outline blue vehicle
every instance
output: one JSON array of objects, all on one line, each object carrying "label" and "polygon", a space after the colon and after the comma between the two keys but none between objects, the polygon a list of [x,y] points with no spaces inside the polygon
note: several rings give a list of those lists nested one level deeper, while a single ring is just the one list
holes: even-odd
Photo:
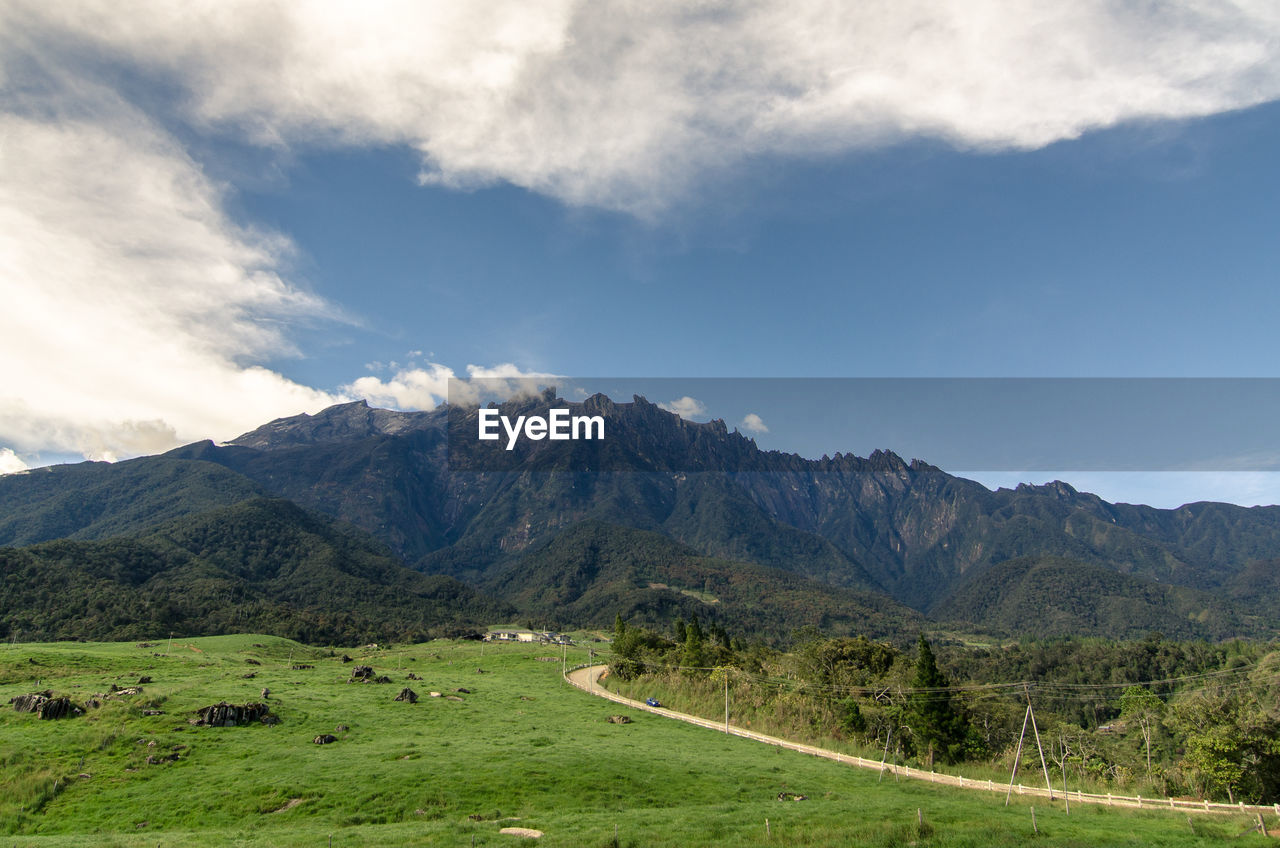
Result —
[{"label": "blue vehicle", "polygon": [[651,707],[662,707],[661,703],[655,698],[651,697],[646,699],[645,704]]}]

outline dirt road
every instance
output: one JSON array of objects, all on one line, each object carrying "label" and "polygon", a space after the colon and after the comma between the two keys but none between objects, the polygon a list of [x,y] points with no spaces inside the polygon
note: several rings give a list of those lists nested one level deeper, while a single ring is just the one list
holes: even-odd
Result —
[{"label": "dirt road", "polygon": [[[880,771],[885,774],[942,784],[970,790],[1010,794],[1010,785],[989,780],[976,780],[957,775],[943,774],[845,754],[751,731],[734,725],[715,721],[661,707],[655,708],[604,689],[598,682],[607,668],[606,664],[573,669],[565,676],[569,683],[583,690],[626,706],[725,733],[831,760],[856,767]],[[1187,812],[1253,814],[1272,813],[1280,817],[1280,806],[1255,806],[1162,798],[1143,798],[1139,796],[1105,795],[1071,791],[1067,799],[1071,803],[1086,803],[1149,809],[1178,810]],[[1063,791],[1017,784],[1012,789],[1012,794],[1045,797],[1055,801],[1063,800]]]}]

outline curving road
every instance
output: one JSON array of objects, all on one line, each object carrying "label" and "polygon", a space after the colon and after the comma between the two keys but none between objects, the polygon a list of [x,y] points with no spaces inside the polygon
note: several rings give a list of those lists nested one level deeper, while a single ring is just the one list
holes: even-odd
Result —
[{"label": "curving road", "polygon": [[[604,689],[599,682],[608,665],[597,665],[573,669],[564,678],[573,685],[592,694],[633,708],[730,734],[832,760],[843,764],[970,790],[1003,793],[1010,792],[1007,784],[996,784],[990,780],[975,780],[956,775],[938,773],[854,756],[755,732],[724,722],[718,722],[661,707],[651,707],[646,704]],[[1187,812],[1260,814],[1273,812],[1280,817],[1280,804],[1269,806],[1218,803],[1165,798],[1143,798],[1139,796],[1104,795],[1071,791],[1067,799],[1070,803],[1087,803],[1146,809],[1178,810]],[[1063,799],[1063,791],[1020,785],[1014,787],[1015,794],[1045,797],[1054,800]]]}]

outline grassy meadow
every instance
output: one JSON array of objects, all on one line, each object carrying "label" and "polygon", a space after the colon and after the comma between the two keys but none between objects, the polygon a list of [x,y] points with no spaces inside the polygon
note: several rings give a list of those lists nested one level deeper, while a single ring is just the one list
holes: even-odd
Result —
[{"label": "grassy meadow", "polygon": [[[605,718],[625,709],[572,688],[560,679],[559,648],[439,641],[411,646],[316,649],[274,637],[241,635],[133,644],[16,644],[0,650],[0,846],[343,846],[376,845],[716,846],[735,845],[824,846],[869,845],[1005,846],[1210,845],[1241,833],[1252,823],[1241,817],[1210,817],[1077,806],[1067,816],[1058,802],[1034,801],[1038,834],[1032,834],[1031,803],[917,783],[877,782],[878,775],[635,711],[630,725],[611,725]],[[82,703],[95,693],[133,685],[143,676],[154,678],[137,695],[117,697],[80,717],[45,722],[6,706],[13,696],[48,689]],[[224,728],[191,726],[194,709],[213,703],[258,701],[265,686],[279,725]],[[371,665],[392,684],[347,684],[355,664]],[[506,825],[545,831],[538,841],[498,833]],[[422,698],[416,705],[392,700],[406,684]],[[1259,834],[1232,841],[1234,845],[1269,844]],[[569,649],[569,664],[586,660],[586,648]],[[807,801],[778,801],[779,792],[804,794]],[[339,740],[316,746],[311,739],[329,732]]]}]

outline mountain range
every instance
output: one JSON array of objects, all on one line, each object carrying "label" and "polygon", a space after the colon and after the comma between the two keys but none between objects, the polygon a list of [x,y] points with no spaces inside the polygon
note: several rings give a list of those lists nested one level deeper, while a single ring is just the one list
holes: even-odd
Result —
[{"label": "mountain range", "polygon": [[[782,641],[800,627],[894,639],[945,626],[997,635],[1092,635],[1127,639],[1156,631],[1179,638],[1269,637],[1276,634],[1280,509],[1197,502],[1174,510],[1110,503],[1061,483],[995,490],[888,451],[812,459],[766,450],[720,421],[693,423],[639,397],[622,404],[600,395],[572,404],[550,391],[501,405],[512,416],[566,407],[605,418],[609,439],[591,446],[530,442],[504,471],[472,471],[457,439],[450,453],[450,419],[467,411],[397,412],[356,402],[274,421],[224,444],[197,442],[162,455],[117,462],[56,466],[0,477],[0,563],[8,585],[24,587],[0,600],[4,626],[51,638],[139,638],[177,629],[204,633],[265,623],[315,642],[353,636],[418,637],[501,620],[529,621],[550,627],[610,626],[619,611],[631,622],[665,626],[677,616],[719,620],[730,632]],[[58,582],[84,603],[58,605],[32,588]]]}]

